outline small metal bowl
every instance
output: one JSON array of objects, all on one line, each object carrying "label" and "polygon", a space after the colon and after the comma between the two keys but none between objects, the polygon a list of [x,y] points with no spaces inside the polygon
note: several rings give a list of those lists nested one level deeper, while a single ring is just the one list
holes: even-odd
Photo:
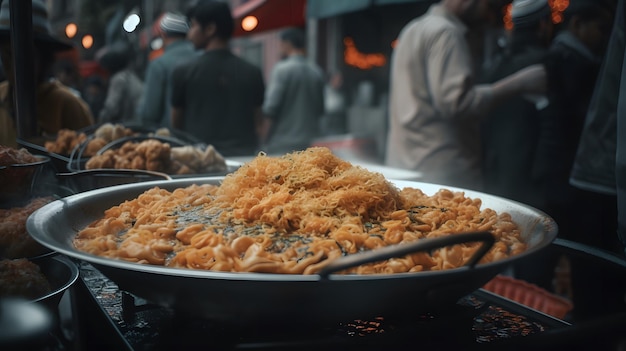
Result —
[{"label": "small metal bowl", "polygon": [[0,166],[0,207],[13,206],[22,204],[31,198],[33,189],[38,177],[41,173],[43,168],[50,162],[50,157],[36,154],[37,161],[30,163],[18,164],[14,164],[6,166]]},{"label": "small metal bowl", "polygon": [[38,265],[41,271],[50,283],[51,291],[46,295],[33,299],[31,302],[40,303],[55,312],[61,299],[66,290],[75,283],[79,276],[79,271],[77,265],[67,257],[57,254],[52,255],[42,255],[37,258],[30,259],[30,261]]},{"label": "small metal bowl", "polygon": [[75,263],[68,258],[60,255],[54,255],[29,260],[38,265],[41,271],[50,283],[51,291],[44,295],[30,300],[18,297],[0,297],[0,350],[49,350],[50,332],[57,327],[60,301],[64,294],[77,280],[79,276],[79,270]]}]

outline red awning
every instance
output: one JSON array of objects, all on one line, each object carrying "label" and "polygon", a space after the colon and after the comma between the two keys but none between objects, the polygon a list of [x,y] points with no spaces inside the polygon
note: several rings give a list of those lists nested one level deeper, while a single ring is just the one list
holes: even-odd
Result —
[{"label": "red awning", "polygon": [[[300,27],[305,25],[305,14],[306,0],[249,0],[249,1],[233,9],[233,16],[235,20],[235,29],[233,35],[235,37],[258,33],[270,30],[273,30],[291,26]],[[246,31],[242,28],[241,21],[248,16],[253,16],[257,18],[259,24],[251,31]]]}]

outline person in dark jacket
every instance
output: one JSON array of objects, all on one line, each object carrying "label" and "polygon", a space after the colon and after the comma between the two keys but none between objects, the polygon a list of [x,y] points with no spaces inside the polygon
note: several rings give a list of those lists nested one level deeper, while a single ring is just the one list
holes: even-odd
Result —
[{"label": "person in dark jacket", "polygon": [[[615,246],[607,241],[609,237],[616,241],[615,234],[617,211],[616,197],[588,191],[571,185],[569,179],[580,143],[580,138],[594,93],[598,86],[597,81],[604,59],[613,21],[613,12],[611,5],[600,0],[572,0],[564,13],[564,29],[555,37],[546,64],[549,103],[541,118],[542,124],[538,153],[540,157],[538,170],[545,181],[545,212],[556,220],[558,227],[558,237],[604,250],[615,250]],[[571,291],[574,308],[571,313],[573,320],[586,319],[611,310],[609,301],[623,300],[623,292],[606,283],[606,277],[584,258],[573,256],[564,258],[569,262]]]},{"label": "person in dark jacket", "polygon": [[[517,96],[492,111],[482,124],[484,188],[486,192],[516,200],[539,208],[543,206],[541,187],[537,178],[533,174],[539,136],[540,110],[545,104],[545,100],[534,100],[524,96]],[[512,4],[512,14],[513,27],[509,37],[509,42],[502,55],[497,58],[494,64],[484,77],[487,82],[495,82],[525,67],[543,62],[547,54],[555,29],[551,17],[551,10],[547,0],[515,0]]]},{"label": "person in dark jacket", "polygon": [[600,220],[614,207],[614,203],[606,203],[592,195],[570,185],[569,180],[585,119],[594,90],[610,34],[613,17],[610,8],[601,1],[589,0],[571,0],[569,6],[564,13],[564,28],[554,39],[546,64],[549,104],[542,116],[541,134],[538,149],[539,158],[537,172],[545,181],[545,205],[543,209],[554,218],[559,226],[559,236],[571,240],[596,245],[593,232],[611,229],[602,227],[606,222]]},{"label": "person in dark jacket", "polygon": [[596,238],[599,242],[599,246],[624,256],[626,245],[626,110],[618,107],[626,102],[626,68],[626,4],[620,0],[614,26],[603,67],[599,74],[581,135],[569,181],[571,185],[579,189],[596,194],[607,199],[610,204],[617,202],[617,219],[614,212],[607,213],[607,223],[618,223],[616,230],[610,229],[606,232],[604,237]]}]

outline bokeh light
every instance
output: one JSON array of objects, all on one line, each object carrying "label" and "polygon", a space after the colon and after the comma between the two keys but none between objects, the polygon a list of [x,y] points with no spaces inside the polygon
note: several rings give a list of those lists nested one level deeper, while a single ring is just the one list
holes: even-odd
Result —
[{"label": "bokeh light", "polygon": [[78,28],[76,24],[74,23],[68,23],[65,28],[65,33],[68,38],[74,38],[78,31]]},{"label": "bokeh light", "polygon": [[125,19],[123,23],[123,27],[126,32],[131,33],[136,30],[137,26],[141,23],[141,18],[136,14],[131,14]]},{"label": "bokeh light", "polygon": [[82,41],[82,46],[86,49],[88,49],[92,47],[94,42],[94,39],[92,35],[86,34],[88,35],[83,36]]},{"label": "bokeh light", "polygon": [[247,16],[242,20],[241,25],[242,29],[249,32],[250,31],[254,30],[258,25],[258,19],[254,16]]}]

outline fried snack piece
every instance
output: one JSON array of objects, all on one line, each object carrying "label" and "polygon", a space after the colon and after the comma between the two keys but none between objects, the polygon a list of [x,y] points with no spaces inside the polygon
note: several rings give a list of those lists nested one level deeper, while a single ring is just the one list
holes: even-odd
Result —
[{"label": "fried snack piece", "polygon": [[124,137],[132,136],[136,134],[133,130],[120,124],[105,123],[94,132],[93,137],[88,143],[84,149],[83,156],[90,157],[96,155],[98,151],[111,142]]},{"label": "fried snack piece", "polygon": [[49,250],[34,240],[28,233],[26,229],[26,220],[34,211],[53,201],[54,197],[39,197],[31,200],[26,206],[7,209],[0,209],[0,257],[5,258],[16,258],[33,257],[44,253]]},{"label": "fried snack piece", "polygon": [[146,170],[154,171],[169,172],[170,166],[170,156],[171,148],[170,144],[161,142],[153,139],[149,139],[142,142],[137,146],[136,151],[145,161]]},{"label": "fried snack piece", "polygon": [[170,174],[197,174],[221,171],[227,170],[226,160],[211,144],[204,150],[193,146],[171,147],[169,143],[165,143],[155,139],[150,139],[139,142],[128,141],[119,148],[107,150],[100,155],[95,155],[88,160],[85,169],[137,169],[155,171]]},{"label": "fried snack piece", "polygon": [[158,129],[154,132],[154,135],[159,136],[166,137],[170,137],[171,135],[170,129],[163,127]]},{"label": "fried snack piece", "polygon": [[107,143],[124,137],[131,136],[135,134],[132,129],[126,127],[120,124],[105,123],[97,129],[94,133],[94,138],[99,138],[103,140]]},{"label": "fried snack piece", "polygon": [[86,163],[85,168],[88,169],[92,169],[115,168],[115,161],[112,153],[108,152],[108,151],[100,155],[96,155],[91,157]]},{"label": "fried snack piece", "polygon": [[18,259],[4,259],[0,260],[0,297],[17,297],[29,299],[35,299],[43,296],[47,294],[52,290],[49,281],[41,271],[39,266],[27,259],[22,258]]},{"label": "fried snack piece", "polygon": [[20,164],[33,163],[39,160],[27,150],[23,148],[18,149],[6,146],[0,145],[0,166],[7,166],[16,164]]},{"label": "fried snack piece", "polygon": [[171,158],[174,165],[174,174],[194,174],[214,172],[227,170],[226,162],[223,156],[215,149],[213,145],[209,145],[204,151],[191,145],[179,147],[173,147],[171,151]]},{"label": "fried snack piece", "polygon": [[83,155],[88,157],[91,156],[96,155],[98,151],[104,147],[108,143],[105,139],[99,138],[94,138],[88,143],[83,154]]},{"label": "fried snack piece", "polygon": [[87,137],[85,133],[74,131],[76,130],[65,129],[61,129],[57,134],[56,140],[52,141],[48,141],[44,143],[44,146],[49,152],[63,155],[67,155],[71,153],[74,148],[78,145],[86,141]]}]

